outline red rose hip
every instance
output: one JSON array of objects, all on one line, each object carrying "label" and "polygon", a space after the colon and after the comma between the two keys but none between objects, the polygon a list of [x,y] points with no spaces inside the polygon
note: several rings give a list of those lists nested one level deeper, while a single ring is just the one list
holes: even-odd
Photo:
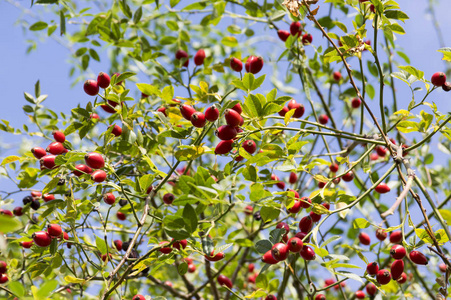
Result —
[{"label": "red rose hip", "polygon": [[95,96],[97,95],[99,91],[99,87],[97,81],[93,80],[86,80],[84,84],[83,88],[85,92],[85,93],[91,96]]},{"label": "red rose hip", "polygon": [[194,58],[194,63],[198,66],[203,65],[205,57],[206,57],[205,51],[203,49],[199,49],[195,55]]},{"label": "red rose hip", "polygon": [[97,79],[97,83],[100,88],[106,89],[110,84],[110,76],[107,74],[103,72],[100,72],[98,75]]},{"label": "red rose hip", "polygon": [[444,83],[445,85],[446,79],[446,75],[442,72],[437,72],[433,74],[431,78],[431,82],[434,86],[441,87]]}]

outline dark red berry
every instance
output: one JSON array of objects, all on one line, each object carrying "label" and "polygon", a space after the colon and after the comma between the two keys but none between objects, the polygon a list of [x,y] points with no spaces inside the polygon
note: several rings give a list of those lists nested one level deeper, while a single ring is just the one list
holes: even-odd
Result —
[{"label": "dark red berry", "polygon": [[169,247],[169,244],[171,244],[167,241],[163,241],[159,243],[160,246],[167,245],[168,245],[167,247],[163,247],[159,249],[160,252],[164,254],[168,254],[172,252],[172,247]]},{"label": "dark red berry", "polygon": [[398,277],[397,281],[399,284],[404,284],[407,280],[407,275],[404,271],[399,278]]},{"label": "dark red berry", "polygon": [[397,259],[392,263],[390,273],[391,271],[391,277],[395,280],[397,280],[401,276],[404,271],[404,263],[402,259]]},{"label": "dark red berry", "polygon": [[24,242],[20,242],[20,244],[23,248],[27,249],[31,248],[32,244],[33,246],[33,241],[22,241]]},{"label": "dark red berry", "polygon": [[252,140],[246,140],[242,145],[245,150],[249,153],[252,154],[256,151],[256,143]]},{"label": "dark red berry", "polygon": [[60,226],[57,224],[49,224],[47,227],[47,231],[49,234],[49,235],[53,237],[57,237],[61,236],[63,232],[61,226]]},{"label": "dark red berry", "polygon": [[265,300],[277,300],[277,297],[271,294],[267,296],[266,296]]},{"label": "dark red berry", "polygon": [[391,247],[390,254],[393,258],[397,260],[402,259],[406,256],[406,252],[405,248],[401,245],[395,245]]},{"label": "dark red berry", "polygon": [[242,107],[241,107],[240,103],[236,103],[231,109],[236,111],[237,113],[241,115],[242,111]]},{"label": "dark red berry", "polygon": [[345,182],[349,182],[353,181],[354,177],[354,175],[352,171],[351,171],[347,173],[342,176],[342,178]]},{"label": "dark red berry", "polygon": [[233,146],[233,140],[223,140],[219,142],[215,148],[215,154],[220,155],[229,153],[232,150]]},{"label": "dark red berry", "polygon": [[431,78],[431,83],[435,86],[440,87],[444,85],[446,81],[446,75],[442,72],[437,72],[433,74]]},{"label": "dark red berry", "polygon": [[387,233],[384,229],[380,228],[376,230],[376,235],[377,239],[379,239],[381,241],[385,240],[387,237]]},{"label": "dark red berry", "polygon": [[15,207],[13,210],[13,214],[16,216],[22,216],[23,214],[23,208],[21,207]]},{"label": "dark red berry", "polygon": [[185,59],[184,60],[186,61],[183,64],[184,67],[188,67],[189,63],[188,54],[183,50],[178,50],[176,53],[176,59],[179,60]]},{"label": "dark red berry", "polygon": [[165,117],[167,117],[166,110],[166,108],[162,106],[163,107],[158,108],[157,111],[162,113]]},{"label": "dark red berry", "polygon": [[301,203],[303,202],[296,200],[295,199],[293,206],[288,209],[288,212],[294,214],[298,213],[302,208]]},{"label": "dark red berry", "polygon": [[310,236],[308,236],[304,241],[304,239],[307,235],[308,233],[301,232],[297,232],[295,235],[295,237],[297,237],[302,240],[303,240],[303,242],[309,243],[310,241]]},{"label": "dark red berry", "polygon": [[380,157],[385,157],[386,153],[387,153],[387,149],[381,146],[377,146],[375,149],[377,153]]},{"label": "dark red berry", "polygon": [[360,291],[356,291],[355,295],[357,299],[364,299],[366,295],[365,294],[363,291],[359,290]]},{"label": "dark red berry", "polygon": [[359,108],[361,104],[361,100],[358,98],[353,98],[351,101],[351,106],[355,109]]},{"label": "dark red berry", "polygon": [[414,250],[409,253],[410,260],[416,264],[421,265],[426,265],[428,264],[428,260],[426,256],[422,253],[418,251]]},{"label": "dark red berry", "polygon": [[276,243],[271,249],[272,257],[278,261],[280,261],[284,260],[288,257],[289,251],[288,247],[286,244],[282,243]]},{"label": "dark red berry", "polygon": [[40,161],[42,166],[47,169],[53,169],[55,166],[55,160],[56,156],[54,155],[47,155],[43,157],[42,157]]},{"label": "dark red berry", "polygon": [[220,285],[224,285],[228,287],[230,289],[232,289],[233,285],[231,280],[227,277],[223,275],[219,275],[217,278],[217,280]]},{"label": "dark red berry", "polygon": [[284,190],[285,188],[285,182],[281,181],[280,181],[276,183],[276,185],[279,189]]},{"label": "dark red berry", "polygon": [[361,244],[366,245],[370,245],[371,240],[368,234],[361,232],[363,233],[360,233],[358,237]]},{"label": "dark red berry", "polygon": [[366,290],[369,295],[371,295],[371,296],[376,294],[377,290],[376,286],[372,283],[370,283],[366,286]]},{"label": "dark red berry", "polygon": [[301,207],[304,208],[309,208],[311,206],[312,202],[310,198],[306,197],[303,197],[299,200],[301,200]]},{"label": "dark red berry", "polygon": [[105,194],[104,194],[103,198],[105,203],[111,205],[113,205],[115,202],[116,198],[113,193],[107,193]]},{"label": "dark red berry", "polygon": [[203,49],[199,49],[195,55],[194,58],[194,64],[198,66],[203,65],[205,57],[206,57],[205,51]]},{"label": "dark red berry", "polygon": [[289,178],[289,182],[290,184],[294,184],[296,183],[298,178],[296,173],[295,172],[291,172]]},{"label": "dark red berry", "polygon": [[263,58],[259,56],[260,57],[258,57],[251,55],[247,60],[245,64],[245,68],[247,72],[249,72],[253,74],[256,74],[260,72],[263,67]]},{"label": "dark red berry", "polygon": [[40,247],[48,247],[51,243],[52,239],[51,237],[47,231],[39,231],[32,234],[32,236],[33,242]]},{"label": "dark red berry", "polygon": [[302,38],[302,43],[305,44],[311,44],[313,39],[312,35],[311,34],[307,34],[307,33],[303,35]]},{"label": "dark red berry", "polygon": [[209,261],[217,261],[222,260],[225,256],[226,255],[222,252],[214,253],[215,252],[214,250],[209,254],[211,255],[205,255],[204,257]]},{"label": "dark red berry", "polygon": [[0,274],[3,274],[7,272],[7,263],[4,261],[0,261]]},{"label": "dark red berry", "polygon": [[277,35],[278,33],[278,36],[281,40],[285,42],[288,38],[290,36],[290,32],[289,32],[285,30],[278,30]]},{"label": "dark red berry", "polygon": [[115,248],[119,251],[123,250],[122,249],[123,242],[120,240],[114,240],[114,243],[113,241]]},{"label": "dark red berry", "polygon": [[40,159],[45,156],[47,155],[46,150],[40,147],[35,147],[31,149],[31,151],[35,157],[35,158]]},{"label": "dark red berry", "polygon": [[0,284],[4,284],[5,283],[9,281],[7,280],[9,280],[7,275],[5,274],[0,274]]},{"label": "dark red berry", "polygon": [[387,184],[383,183],[380,183],[379,185],[375,187],[375,191],[381,194],[387,193],[390,192],[390,188]]},{"label": "dark red berry", "polygon": [[99,87],[97,81],[93,80],[86,80],[83,87],[85,92],[86,93],[91,96],[95,96],[97,95],[99,91]]},{"label": "dark red berry", "polygon": [[290,230],[289,225],[284,222],[279,222],[276,226],[277,229],[281,229],[281,228],[285,229],[285,234],[288,234]]},{"label": "dark red berry", "polygon": [[99,183],[104,181],[106,179],[107,175],[104,170],[95,170],[91,175],[91,179],[95,182]]},{"label": "dark red berry", "polygon": [[173,243],[173,247],[179,250],[181,249],[185,249],[187,246],[187,241],[185,238],[184,240],[176,241]]},{"label": "dark red berry", "polygon": [[299,222],[299,229],[302,231],[300,232],[309,233],[313,226],[313,221],[311,217],[309,216],[304,216]]},{"label": "dark red berry", "polygon": [[165,193],[167,194],[164,194],[163,198],[163,202],[168,205],[172,204],[172,202],[173,202],[175,198],[173,194],[169,193]]},{"label": "dark red berry", "polygon": [[219,112],[218,108],[214,105],[205,110],[205,117],[209,122],[213,122],[217,120],[219,117]]},{"label": "dark red berry", "polygon": [[315,296],[315,300],[326,300],[326,296],[323,294],[318,294]]},{"label": "dark red berry", "polygon": [[446,82],[442,85],[442,89],[447,92],[451,91],[451,84],[450,82]]},{"label": "dark red berry", "polygon": [[63,143],[65,142],[65,136],[63,132],[56,130],[55,129],[52,133],[53,136],[56,142]]},{"label": "dark red berry", "polygon": [[293,99],[289,101],[287,106],[289,110],[293,110],[294,109],[295,111],[293,115],[294,118],[301,118],[303,115],[305,111],[305,109],[303,105],[299,103],[295,102],[297,101]]},{"label": "dark red berry", "polygon": [[289,239],[287,245],[288,245],[288,249],[289,251],[297,253],[298,252],[302,249],[303,245],[303,243],[301,239],[297,237],[292,237],[294,238]]},{"label": "dark red berry", "polygon": [[97,79],[97,83],[100,88],[106,89],[110,84],[110,76],[107,74],[103,72],[100,72],[98,75]]},{"label": "dark red berry", "polygon": [[225,118],[227,124],[234,127],[239,126],[243,119],[239,113],[232,109],[226,109],[224,114]]},{"label": "dark red berry", "polygon": [[80,164],[76,166],[75,167],[76,170],[72,171],[74,172],[72,173],[78,177],[82,176],[84,173],[89,174],[93,173],[92,172],[92,169],[86,165],[82,164]]},{"label": "dark red berry", "polygon": [[309,214],[312,219],[313,222],[319,222],[321,218],[321,215],[319,214],[317,214],[312,211]]},{"label": "dark red berry", "polygon": [[333,72],[333,79],[338,82],[342,78],[342,74],[338,71],[334,71],[336,72]]},{"label": "dark red berry", "polygon": [[53,142],[47,147],[46,151],[54,155],[58,155],[63,153],[65,150],[64,145],[59,142]]},{"label": "dark red berry", "polygon": [[231,69],[237,72],[241,72],[243,67],[242,61],[238,59],[233,57],[230,61],[230,65]]},{"label": "dark red berry", "polygon": [[393,231],[392,233],[391,231],[390,237],[390,239],[389,237],[391,243],[398,244],[396,243],[401,243],[402,239],[403,239],[402,232],[400,231]]},{"label": "dark red berry", "polygon": [[237,132],[236,127],[228,125],[221,125],[215,132],[216,135],[219,139],[224,140],[231,140],[235,138],[237,134]]},{"label": "dark red berry", "polygon": [[377,262],[372,262],[367,265],[367,269],[366,270],[369,275],[372,276],[376,275],[379,270],[379,266],[378,266]]},{"label": "dark red berry", "polygon": [[100,154],[95,152],[91,152],[85,155],[85,161],[88,166],[94,169],[98,169],[103,168],[105,164],[103,156]]},{"label": "dark red berry", "polygon": [[[121,135],[122,133],[122,128],[119,126],[115,124],[114,125],[112,132],[111,133],[115,136],[117,137]],[[113,125],[110,125],[110,127],[113,126]]]},{"label": "dark red berry", "polygon": [[302,26],[300,22],[298,21],[296,22],[292,22],[290,25],[290,33],[291,35],[299,37],[301,34],[302,30]]},{"label": "dark red berry", "polygon": [[98,114],[94,113],[90,114],[90,119],[93,120],[99,120],[100,118]]},{"label": "dark red berry", "polygon": [[379,284],[384,285],[388,284],[390,282],[391,278],[390,272],[388,270],[382,269],[383,270],[379,270],[376,276],[376,279]]},{"label": "dark red berry", "polygon": [[126,215],[122,212],[118,211],[116,214],[116,216],[119,220],[123,221],[126,220]]},{"label": "dark red berry", "polygon": [[191,121],[191,117],[196,111],[193,107],[185,104],[181,104],[179,108],[180,108],[180,112],[181,114],[186,120]]},{"label": "dark red berry", "polygon": [[306,260],[314,260],[316,257],[316,255],[313,249],[310,247],[306,245],[304,245],[301,250],[300,253],[301,257],[305,259]]},{"label": "dark red berry", "polygon": [[275,264],[279,262],[272,256],[272,254],[271,250],[268,250],[262,257],[261,261],[267,264]]},{"label": "dark red berry", "polygon": [[194,273],[196,271],[196,267],[195,265],[191,263],[192,264],[188,264],[188,272],[190,273]]},{"label": "dark red berry", "polygon": [[289,111],[288,107],[284,106],[280,112],[279,110],[278,114],[281,116],[285,116],[288,111]]},{"label": "dark red berry", "polygon": [[334,163],[333,162],[330,166],[329,164],[329,168],[332,173],[336,173],[337,172],[339,168],[338,164]]},{"label": "dark red berry", "polygon": [[320,124],[324,125],[327,124],[329,119],[328,116],[323,114],[323,115],[318,116],[318,120]]},{"label": "dark red berry", "polygon": [[191,122],[193,125],[194,126],[198,128],[203,128],[205,125],[207,121],[204,114],[200,112],[196,112],[191,115]]}]

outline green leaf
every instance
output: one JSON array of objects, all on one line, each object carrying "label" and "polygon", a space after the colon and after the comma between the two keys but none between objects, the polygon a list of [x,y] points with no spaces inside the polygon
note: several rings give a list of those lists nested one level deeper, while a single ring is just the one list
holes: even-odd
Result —
[{"label": "green leaf", "polygon": [[271,250],[271,249],[273,245],[269,240],[259,240],[255,245],[256,250],[261,254],[265,254],[267,251]]},{"label": "green leaf", "polygon": [[283,228],[276,228],[270,232],[270,237],[269,239],[270,241],[273,245],[280,242],[282,238],[283,235],[286,234],[286,230]]},{"label": "green leaf", "polygon": [[267,289],[269,282],[267,276],[264,274],[260,273],[257,277],[255,283],[257,288]]},{"label": "green leaf", "polygon": [[265,206],[263,206],[260,211],[261,215],[262,218],[264,222],[273,221],[271,220],[277,219],[280,213],[280,210],[273,207]]},{"label": "green leaf", "polygon": [[365,89],[368,95],[371,99],[374,99],[375,94],[375,90],[373,86],[372,85],[368,83],[365,87]]},{"label": "green leaf", "polygon": [[44,281],[42,285],[40,287],[37,293],[38,298],[40,299],[44,299],[50,296],[51,292],[57,288],[58,284],[59,284],[57,280],[52,280],[48,281]]},{"label": "green leaf", "polygon": [[181,0],[170,0],[170,4],[171,8],[175,7],[180,1]]},{"label": "green leaf", "polygon": [[69,283],[84,283],[85,281],[84,279],[73,277],[75,276],[68,275],[64,277],[64,280]]},{"label": "green leaf", "polygon": [[397,124],[396,128],[400,131],[404,133],[414,132],[419,131],[419,124],[415,122],[411,121],[402,121]]},{"label": "green leaf", "polygon": [[186,204],[184,209],[183,212],[183,216],[186,226],[187,230],[192,233],[194,233],[195,232],[197,228],[198,220],[197,214],[194,209],[190,204]]},{"label": "green leaf", "polygon": [[443,53],[443,57],[442,60],[449,61],[451,61],[451,48],[449,47],[444,47],[446,48],[441,48],[436,51]]},{"label": "green leaf", "polygon": [[100,254],[106,254],[107,252],[107,246],[104,240],[105,239],[103,239],[98,236],[96,236],[96,245],[97,249],[102,253]]},{"label": "green leaf", "polygon": [[138,24],[141,19],[142,15],[142,6],[140,6],[135,12],[135,13],[133,17],[133,22],[134,24]]},{"label": "green leaf", "polygon": [[391,19],[395,19],[403,21],[409,19],[409,17],[404,12],[397,10],[386,10],[385,12],[384,10],[384,14],[387,18]]},{"label": "green leaf", "polygon": [[19,282],[21,281],[10,281],[8,286],[11,291],[20,298],[24,297],[25,293],[25,289],[23,285]]},{"label": "green leaf", "polygon": [[63,10],[60,10],[60,34],[61,36],[65,34],[66,30],[66,25],[65,16]]},{"label": "green leaf", "polygon": [[29,30],[34,31],[39,31],[44,29],[47,28],[48,24],[47,23],[42,21],[39,21],[35,23],[29,27]]},{"label": "green leaf", "polygon": [[124,72],[120,74],[120,75],[116,80],[116,82],[120,82],[126,79],[136,75],[136,73],[130,72]]},{"label": "green leaf", "polygon": [[424,72],[417,69],[411,66],[398,66],[398,68],[412,75],[421,80],[424,76]]},{"label": "green leaf", "polygon": [[161,94],[160,90],[156,87],[152,85],[144,83],[137,83],[136,85],[141,92],[147,95],[153,95],[160,96]]},{"label": "green leaf", "polygon": [[188,264],[186,262],[182,262],[184,263],[179,264],[178,269],[178,273],[183,276],[184,275],[187,273],[188,269]]},{"label": "green leaf", "polygon": [[232,36],[230,36],[222,38],[221,43],[222,44],[225,46],[231,47],[235,47],[238,46],[238,42],[236,38]]},{"label": "green leaf", "polygon": [[371,224],[366,219],[362,218],[358,218],[353,221],[353,227],[356,229],[363,229],[369,227]]}]

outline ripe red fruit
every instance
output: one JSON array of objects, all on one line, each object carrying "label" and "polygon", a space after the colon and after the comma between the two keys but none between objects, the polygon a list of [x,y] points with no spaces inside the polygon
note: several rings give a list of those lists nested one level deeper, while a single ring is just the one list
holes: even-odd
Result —
[{"label": "ripe red fruit", "polygon": [[172,204],[175,198],[173,194],[169,193],[166,193],[163,197],[163,202],[168,205]]},{"label": "ripe red fruit", "polygon": [[267,296],[266,296],[265,300],[277,300],[277,297],[271,294]]},{"label": "ripe red fruit", "polygon": [[271,249],[272,257],[278,261],[280,261],[284,260],[288,257],[289,251],[288,247],[286,244],[282,243],[276,243]]},{"label": "ripe red fruit", "polygon": [[119,106],[117,105],[119,104],[110,100],[108,100],[108,104],[104,104],[100,105],[102,109],[106,112],[113,114],[116,113],[115,107]]},{"label": "ripe red fruit", "polygon": [[339,81],[342,77],[342,75],[339,71],[335,71],[334,73],[333,71],[333,78],[335,81]]},{"label": "ripe red fruit", "polygon": [[318,294],[315,296],[315,300],[326,300],[326,296],[323,294]]},{"label": "ripe red fruit", "polygon": [[4,284],[4,283],[8,282],[8,278],[6,274],[0,274],[0,284]]},{"label": "ripe red fruit", "polygon": [[442,72],[437,72],[433,74],[431,78],[431,83],[436,86],[439,87],[440,87],[445,84],[446,80],[446,75]]},{"label": "ripe red fruit", "polygon": [[292,237],[294,238],[289,239],[287,244],[288,246],[288,250],[291,252],[297,253],[298,252],[302,249],[303,245],[303,243],[301,239],[297,237]]},{"label": "ripe red fruit", "polygon": [[298,213],[302,208],[301,205],[302,202],[297,200],[295,200],[293,206],[287,210],[289,211],[287,212],[294,214]]},{"label": "ripe red fruit", "polygon": [[95,170],[91,175],[91,179],[95,182],[99,183],[104,181],[106,179],[107,175],[103,170]]},{"label": "ripe red fruit", "polygon": [[451,91],[451,84],[450,82],[446,82],[442,85],[442,89],[447,92]]},{"label": "ripe red fruit", "polygon": [[307,235],[307,233],[301,232],[297,232],[295,235],[295,237],[297,237],[302,240],[307,243],[310,242],[310,236],[308,237],[304,240],[304,239]]},{"label": "ripe red fruit", "polygon": [[220,155],[229,153],[232,150],[233,146],[233,140],[223,140],[219,142],[215,148],[215,154]]},{"label": "ripe red fruit", "polygon": [[99,87],[97,81],[93,80],[86,80],[84,84],[83,88],[85,92],[86,93],[91,96],[95,96],[97,95],[99,91]]},{"label": "ripe red fruit", "polygon": [[298,178],[296,173],[295,172],[291,172],[289,178],[289,182],[290,184],[294,184],[296,183]]},{"label": "ripe red fruit", "polygon": [[32,234],[32,236],[33,242],[37,245],[41,247],[48,247],[51,243],[52,242],[52,238],[51,237],[47,231],[39,231]]},{"label": "ripe red fruit", "polygon": [[196,111],[193,107],[185,104],[183,104],[179,106],[180,112],[183,117],[187,120],[191,121],[191,117]]},{"label": "ripe red fruit", "polygon": [[311,44],[313,39],[312,35],[311,34],[307,34],[307,33],[303,35],[302,38],[302,43],[305,44]]},{"label": "ripe red fruit", "polygon": [[15,207],[13,210],[13,214],[16,216],[22,216],[23,214],[23,208],[21,207]]},{"label": "ripe red fruit", "polygon": [[416,264],[422,265],[426,265],[428,264],[428,260],[426,256],[420,252],[415,250],[409,253],[410,260]]},{"label": "ripe red fruit", "polygon": [[301,207],[304,208],[308,208],[310,207],[312,202],[310,198],[306,197],[302,197],[301,200]]},{"label": "ripe red fruit", "polygon": [[[159,249],[160,252],[164,254],[168,254],[172,252],[172,247],[168,247],[170,246],[166,247],[163,247]],[[167,241],[163,241],[159,243],[160,246],[167,245],[171,244]]]},{"label": "ripe red fruit", "polygon": [[119,220],[123,221],[126,220],[126,215],[122,212],[118,211],[116,214],[116,216]]},{"label": "ripe red fruit", "polygon": [[186,60],[183,64],[184,67],[188,67],[189,63],[188,54],[183,50],[178,50],[176,53],[176,59],[178,60],[182,60],[180,59],[185,58]]},{"label": "ripe red fruit", "polygon": [[92,172],[92,169],[86,165],[82,164],[80,164],[74,167],[78,170],[74,170],[73,173],[75,175],[78,177],[82,176],[84,173],[89,174],[93,173]]},{"label": "ripe red fruit", "polygon": [[233,287],[231,280],[227,277],[223,275],[219,275],[217,278],[217,280],[220,285],[224,285],[228,287],[230,289],[232,289],[232,285]]},{"label": "ripe red fruit", "polygon": [[230,109],[234,110],[239,114],[243,113],[242,112],[242,108],[240,104],[241,103],[237,103]]},{"label": "ripe red fruit", "polygon": [[53,136],[56,142],[63,143],[65,140],[65,136],[63,132],[56,130],[55,129],[52,133]]},{"label": "ripe red fruit", "polygon": [[173,243],[173,247],[179,250],[182,248],[183,249],[185,249],[187,245],[187,241],[185,238],[184,240],[176,241]]},{"label": "ripe red fruit", "polygon": [[[0,209],[0,215],[4,215],[12,217],[14,216],[12,212],[10,210]],[[32,200],[35,201],[39,201],[37,200]]]},{"label": "ripe red fruit", "polygon": [[370,245],[371,240],[368,234],[361,232],[363,233],[360,233],[358,237],[361,244],[366,245]]},{"label": "ripe red fruit", "polygon": [[53,142],[47,147],[46,151],[54,155],[57,155],[63,153],[65,150],[64,146],[59,142]]},{"label": "ripe red fruit", "polygon": [[256,143],[252,140],[246,140],[242,145],[245,150],[249,153],[252,154],[256,151]]},{"label": "ripe red fruit", "polygon": [[372,283],[370,283],[366,286],[366,290],[369,295],[371,295],[371,296],[376,294],[377,290],[376,286]]},{"label": "ripe red fruit", "polygon": [[222,252],[219,252],[215,254],[213,249],[213,251],[209,254],[211,255],[207,255],[203,256],[209,261],[217,261],[222,260],[225,256],[226,255]]},{"label": "ripe red fruit", "polygon": [[302,26],[300,22],[298,21],[296,22],[292,22],[290,25],[290,34],[294,36],[300,36],[300,35],[302,31]]},{"label": "ripe red fruit", "polygon": [[258,74],[256,73],[260,72],[263,67],[263,58],[259,56],[258,57],[251,55],[247,60],[245,64],[245,65],[246,72],[249,72],[253,74]]},{"label": "ripe red fruit", "polygon": [[285,42],[288,38],[290,36],[290,32],[289,32],[285,30],[278,30],[277,35],[278,33],[278,36],[281,40]]},{"label": "ripe red fruit", "polygon": [[398,277],[397,281],[399,284],[404,284],[407,280],[407,275],[404,271],[399,278]]},{"label": "ripe red fruit", "polygon": [[330,204],[326,202],[322,203],[321,205],[328,210],[330,210]]},{"label": "ripe red fruit", "polygon": [[324,115],[320,115],[318,118],[319,123],[324,125],[327,124],[328,120],[329,120],[328,116],[323,114]]},{"label": "ripe red fruit", "polygon": [[299,229],[302,231],[300,232],[309,233],[313,226],[313,221],[311,217],[309,216],[304,216],[299,222]]},{"label": "ripe red fruit", "polygon": [[40,159],[45,156],[47,155],[46,150],[40,147],[35,147],[31,149],[31,151],[35,157],[35,158]]},{"label": "ripe red fruit", "polygon": [[380,157],[385,157],[387,150],[387,149],[381,146],[377,146],[375,149],[377,153]]},{"label": "ripe red fruit", "polygon": [[398,259],[394,261],[391,266],[391,275],[394,280],[396,280],[401,276],[404,271],[404,263],[402,259]]},{"label": "ripe red fruit", "polygon": [[145,297],[144,296],[140,294],[135,294],[137,295],[133,296],[132,300],[145,300]]},{"label": "ripe red fruit", "polygon": [[379,266],[378,266],[377,262],[373,262],[368,264],[366,270],[369,275],[372,276],[376,275],[379,270]]},{"label": "ripe red fruit", "polygon": [[395,245],[391,247],[390,254],[393,258],[397,260],[402,259],[406,256],[406,252],[405,248],[401,245]]},{"label": "ripe red fruit", "polygon": [[285,182],[281,181],[277,182],[279,183],[276,183],[276,185],[279,189],[284,190],[285,188]]},{"label": "ripe red fruit", "polygon": [[276,226],[277,229],[283,229],[281,228],[285,229],[286,233],[285,231],[285,234],[288,234],[290,230],[289,225],[284,222],[279,222]]},{"label": "ripe red fruit", "polygon": [[280,112],[279,110],[278,114],[281,116],[285,116],[288,111],[289,111],[288,107],[284,106]]},{"label": "ripe red fruit", "polygon": [[351,105],[354,109],[359,108],[361,104],[361,100],[358,98],[353,98],[351,101]]},{"label": "ripe red fruit", "polygon": [[329,168],[332,173],[336,173],[337,172],[339,168],[338,164],[334,163],[333,163],[329,165]]},{"label": "ripe red fruit", "polygon": [[165,117],[167,117],[166,110],[166,108],[165,107],[161,107],[157,109],[157,111],[162,113]]},{"label": "ripe red fruit", "polygon": [[231,140],[235,138],[237,134],[237,132],[236,127],[228,125],[221,125],[215,132],[216,135],[219,139],[224,140]]},{"label": "ripe red fruit", "polygon": [[445,273],[447,269],[447,265],[445,263],[441,263],[439,266],[439,268],[440,272]]},{"label": "ripe red fruit", "polygon": [[192,114],[191,118],[191,122],[193,125],[194,126],[198,128],[203,128],[205,125],[207,121],[204,114],[200,112],[196,112]]},{"label": "ripe red fruit", "polygon": [[273,251],[269,250],[262,256],[262,259],[261,257],[262,262],[269,264],[275,264],[279,262],[272,256],[272,252]]},{"label": "ripe red fruit", "polygon": [[374,160],[378,160],[379,159],[379,155],[376,153],[371,153],[370,155],[370,159],[374,161]]},{"label": "ripe red fruit", "polygon": [[366,295],[365,294],[363,291],[360,290],[356,292],[355,295],[357,299],[364,299]]},{"label": "ripe red fruit", "polygon": [[232,109],[226,109],[224,114],[225,118],[227,124],[234,127],[239,126],[243,119],[239,113]]},{"label": "ripe red fruit", "polygon": [[317,214],[312,211],[309,214],[312,219],[313,222],[319,222],[320,218],[321,220],[321,215],[319,214]]},{"label": "ripe red fruit", "polygon": [[123,250],[122,249],[123,242],[120,240],[115,240],[113,241],[115,248],[119,251]]},{"label": "ripe red fruit", "polygon": [[63,232],[61,226],[60,226],[57,224],[49,224],[47,227],[47,231],[49,235],[53,237],[57,237],[61,236],[62,232]]},{"label": "ripe red fruit", "polygon": [[205,110],[205,117],[209,122],[213,122],[217,120],[219,117],[219,112],[218,108],[214,105]]},{"label": "ripe red fruit", "polygon": [[383,183],[380,183],[379,185],[375,187],[375,191],[381,194],[387,193],[390,192],[390,188],[387,184]]},{"label": "ripe red fruit", "polygon": [[376,279],[379,284],[384,285],[388,284],[390,282],[391,278],[390,272],[388,270],[382,269],[383,270],[379,270],[376,276]]},{"label": "ripe red fruit", "polygon": [[188,263],[188,272],[190,273],[194,273],[196,270],[196,266],[194,264],[190,263],[189,265]]},{"label": "ripe red fruit", "polygon": [[252,215],[253,211],[253,207],[251,205],[247,205],[244,210],[244,213],[247,215]]},{"label": "ripe red fruit", "polygon": [[22,241],[24,242],[20,242],[20,244],[23,248],[27,249],[31,248],[32,244],[33,246],[33,241]]},{"label": "ripe red fruit", "polygon": [[100,72],[98,75],[97,79],[97,83],[100,88],[106,89],[110,84],[110,76],[107,74],[103,72]]},{"label": "ripe red fruit", "polygon": [[231,69],[237,72],[241,72],[243,67],[242,61],[238,59],[233,57],[230,61],[230,65]]},{"label": "ripe red fruit", "polygon": [[387,237],[387,232],[383,229],[379,228],[378,230],[377,228],[376,235],[377,239],[379,239],[381,241],[385,240]]},{"label": "ripe red fruit", "polygon": [[[122,128],[119,126],[115,124],[114,125],[113,130],[112,131],[111,133],[115,136],[117,137],[121,135],[122,133]],[[113,125],[108,126],[110,127],[113,126]]]},{"label": "ripe red fruit", "polygon": [[0,261],[0,274],[3,274],[7,272],[7,263],[4,261]]},{"label": "ripe red fruit", "polygon": [[103,198],[105,203],[110,204],[108,205],[112,205],[114,204],[116,199],[113,193],[108,193],[104,194]]},{"label": "ripe red fruit", "polygon": [[293,99],[289,101],[287,106],[289,110],[295,109],[295,111],[293,115],[294,118],[301,118],[303,115],[305,111],[305,109],[303,105],[299,103],[295,102],[297,101]]},{"label": "ripe red fruit", "polygon": [[349,182],[353,181],[354,177],[354,175],[352,171],[351,171],[347,173],[342,176],[342,178],[345,182]]},{"label": "ripe red fruit", "polygon": [[40,161],[41,165],[42,166],[47,169],[53,169],[55,166],[55,160],[56,156],[54,155],[47,155],[43,157],[42,157]]},{"label": "ripe red fruit", "polygon": [[94,169],[98,169],[103,168],[105,164],[103,156],[99,153],[93,152],[89,152],[91,153],[86,154],[84,158],[85,158],[85,161],[88,166]]},{"label": "ripe red fruit", "polygon": [[389,237],[391,243],[398,244],[396,243],[401,243],[402,239],[403,239],[402,232],[400,231],[393,231],[392,233],[391,231],[390,237],[390,239]]},{"label": "ripe red fruit", "polygon": [[101,118],[97,115],[99,114],[93,113],[91,115],[90,113],[90,118],[91,120],[95,119],[99,120]]},{"label": "ripe red fruit", "polygon": [[310,247],[306,245],[304,245],[301,250],[300,253],[301,257],[306,260],[314,260],[316,257],[316,255],[313,249]]},{"label": "ripe red fruit", "polygon": [[203,49],[199,49],[195,55],[194,58],[194,64],[198,66],[203,65],[205,57],[206,57],[205,51]]}]

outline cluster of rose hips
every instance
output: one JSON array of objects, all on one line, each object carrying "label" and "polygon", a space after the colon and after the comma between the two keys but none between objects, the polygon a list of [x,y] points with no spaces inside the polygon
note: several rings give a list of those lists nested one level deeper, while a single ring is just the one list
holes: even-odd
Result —
[{"label": "cluster of rose hips", "polygon": [[[61,229],[63,228],[57,224],[49,224],[47,227],[47,231],[38,231],[33,233],[32,235],[32,239],[33,239],[32,243],[28,242],[21,242],[22,247],[26,248],[30,248],[33,243],[40,247],[47,247],[51,245],[52,240],[56,238],[59,239],[63,238],[65,241],[69,240],[69,235]],[[70,249],[71,245],[69,242],[66,246]]]},{"label": "cluster of rose hips", "polygon": [[278,36],[281,40],[285,42],[288,38],[290,35],[294,36],[298,38],[302,36],[301,40],[303,44],[311,44],[313,40],[313,38],[311,34],[305,33],[303,36],[302,33],[303,28],[302,25],[299,21],[295,21],[290,24],[290,30],[289,32],[285,30],[278,30],[277,32]]},{"label": "cluster of rose hips", "polygon": [[[206,55],[205,51],[203,49],[199,49],[196,53],[194,57],[194,62],[196,66],[200,66],[203,65]],[[183,64],[184,67],[188,67],[189,63],[189,57],[187,52],[181,49],[176,52],[176,58],[177,60],[181,60],[183,59],[185,60]]]},{"label": "cluster of rose hips", "polygon": [[[245,65],[245,68],[246,72],[254,74],[256,74],[262,70],[264,64],[263,59],[262,57],[252,55],[247,58]],[[230,61],[230,65],[231,69],[237,72],[241,72],[243,67],[242,61],[237,58],[233,57],[232,57]]]},{"label": "cluster of rose hips", "polygon": [[7,282],[8,281],[8,277],[6,273],[7,273],[7,263],[4,261],[0,261],[0,284],[3,284]]},{"label": "cluster of rose hips", "polygon": [[[91,96],[96,96],[99,92],[99,88],[101,88],[106,89],[110,84],[111,79],[109,75],[103,72],[100,72],[97,77],[97,81],[95,80],[90,79],[85,81],[83,88],[84,88],[85,93]],[[120,74],[116,73],[114,74],[118,75]]]}]

